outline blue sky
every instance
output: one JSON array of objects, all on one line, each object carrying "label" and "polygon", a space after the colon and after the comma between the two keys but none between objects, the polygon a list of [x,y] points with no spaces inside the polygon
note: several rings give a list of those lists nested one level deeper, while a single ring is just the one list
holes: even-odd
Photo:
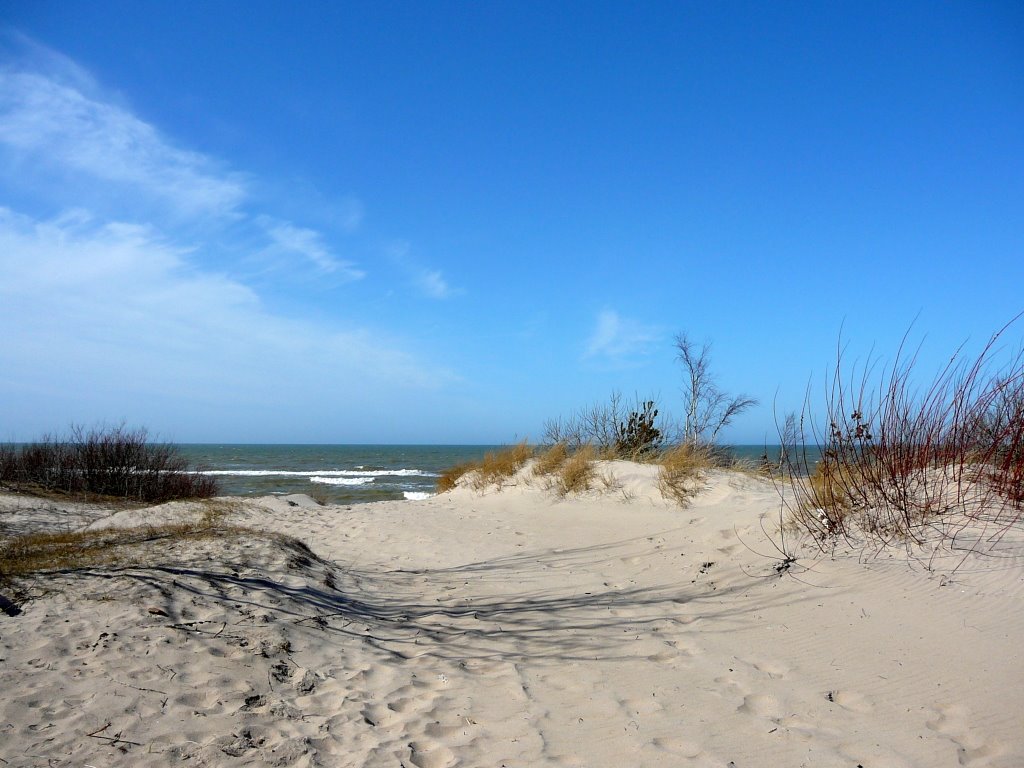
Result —
[{"label": "blue sky", "polygon": [[[819,391],[842,329],[852,359],[891,355],[911,322],[925,372],[936,369],[964,341],[975,348],[1024,307],[1024,14],[1018,3],[450,3],[90,2],[37,0],[0,6],[0,440],[29,439],[70,425],[125,422],[182,442],[503,442],[539,435],[543,420],[607,398],[611,390],[657,398],[678,413],[681,376],[671,345],[677,331],[712,340],[719,384],[762,400],[723,436],[734,442],[774,442],[774,412],[800,407],[807,386]],[[1018,324],[1004,341],[1016,349],[1024,335]]]}]

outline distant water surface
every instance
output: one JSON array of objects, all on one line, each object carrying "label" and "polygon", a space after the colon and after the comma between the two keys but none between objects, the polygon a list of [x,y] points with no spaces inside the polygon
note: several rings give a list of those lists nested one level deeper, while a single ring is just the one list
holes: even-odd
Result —
[{"label": "distant water surface", "polygon": [[[454,465],[482,458],[485,453],[501,447],[482,445],[359,445],[186,444],[177,446],[193,467],[216,478],[224,495],[251,496],[299,493],[310,494],[334,504],[362,503],[387,500],[421,499],[434,492],[436,480],[444,470]],[[766,452],[765,446],[730,446],[736,457],[755,462]],[[778,446],[767,446],[767,453],[773,461],[778,455]]]},{"label": "distant water surface", "polygon": [[178,447],[193,467],[217,478],[223,495],[253,496],[296,493],[313,494],[335,504],[360,503],[388,500],[417,499],[433,493],[436,480],[443,470],[460,463],[481,458],[497,446],[461,445],[357,445],[185,444]]}]

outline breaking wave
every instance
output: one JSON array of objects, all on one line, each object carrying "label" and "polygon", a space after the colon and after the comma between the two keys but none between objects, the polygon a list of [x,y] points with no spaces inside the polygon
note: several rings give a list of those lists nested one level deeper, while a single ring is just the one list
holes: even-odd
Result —
[{"label": "breaking wave", "polygon": [[374,477],[339,477],[317,476],[311,476],[309,482],[332,485],[353,486],[363,485],[374,482]]}]

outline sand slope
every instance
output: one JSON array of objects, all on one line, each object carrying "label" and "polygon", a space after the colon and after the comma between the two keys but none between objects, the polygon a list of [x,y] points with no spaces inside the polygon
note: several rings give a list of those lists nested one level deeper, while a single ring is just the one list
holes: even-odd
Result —
[{"label": "sand slope", "polygon": [[[423,501],[323,508],[302,497],[268,498],[233,506],[229,521],[265,532],[159,546],[133,564],[48,575],[28,587],[35,596],[17,617],[0,616],[0,765],[59,765],[532,766],[1015,766],[1024,765],[1024,535],[1012,528],[978,555],[929,548],[881,552],[845,545],[825,556],[810,542],[786,542],[796,561],[782,570],[776,530],[780,501],[772,484],[739,474],[715,473],[686,510],[661,500],[652,468],[616,462],[611,489],[563,500],[528,479],[482,494],[464,488]],[[200,514],[194,504],[74,519],[96,527],[158,522]],[[61,517],[7,497],[0,516],[7,526],[45,525]]]}]

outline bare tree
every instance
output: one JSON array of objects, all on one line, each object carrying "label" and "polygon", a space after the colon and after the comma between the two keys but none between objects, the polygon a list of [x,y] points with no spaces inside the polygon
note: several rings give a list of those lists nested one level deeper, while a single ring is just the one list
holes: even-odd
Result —
[{"label": "bare tree", "polygon": [[710,371],[711,357],[711,345],[709,341],[699,345],[692,341],[686,333],[679,333],[675,340],[678,360],[682,363],[686,379],[683,392],[685,409],[682,433],[682,441],[693,445],[703,444],[714,445],[720,430],[730,424],[734,418],[758,403],[757,399],[746,395],[730,395],[719,388]]}]

